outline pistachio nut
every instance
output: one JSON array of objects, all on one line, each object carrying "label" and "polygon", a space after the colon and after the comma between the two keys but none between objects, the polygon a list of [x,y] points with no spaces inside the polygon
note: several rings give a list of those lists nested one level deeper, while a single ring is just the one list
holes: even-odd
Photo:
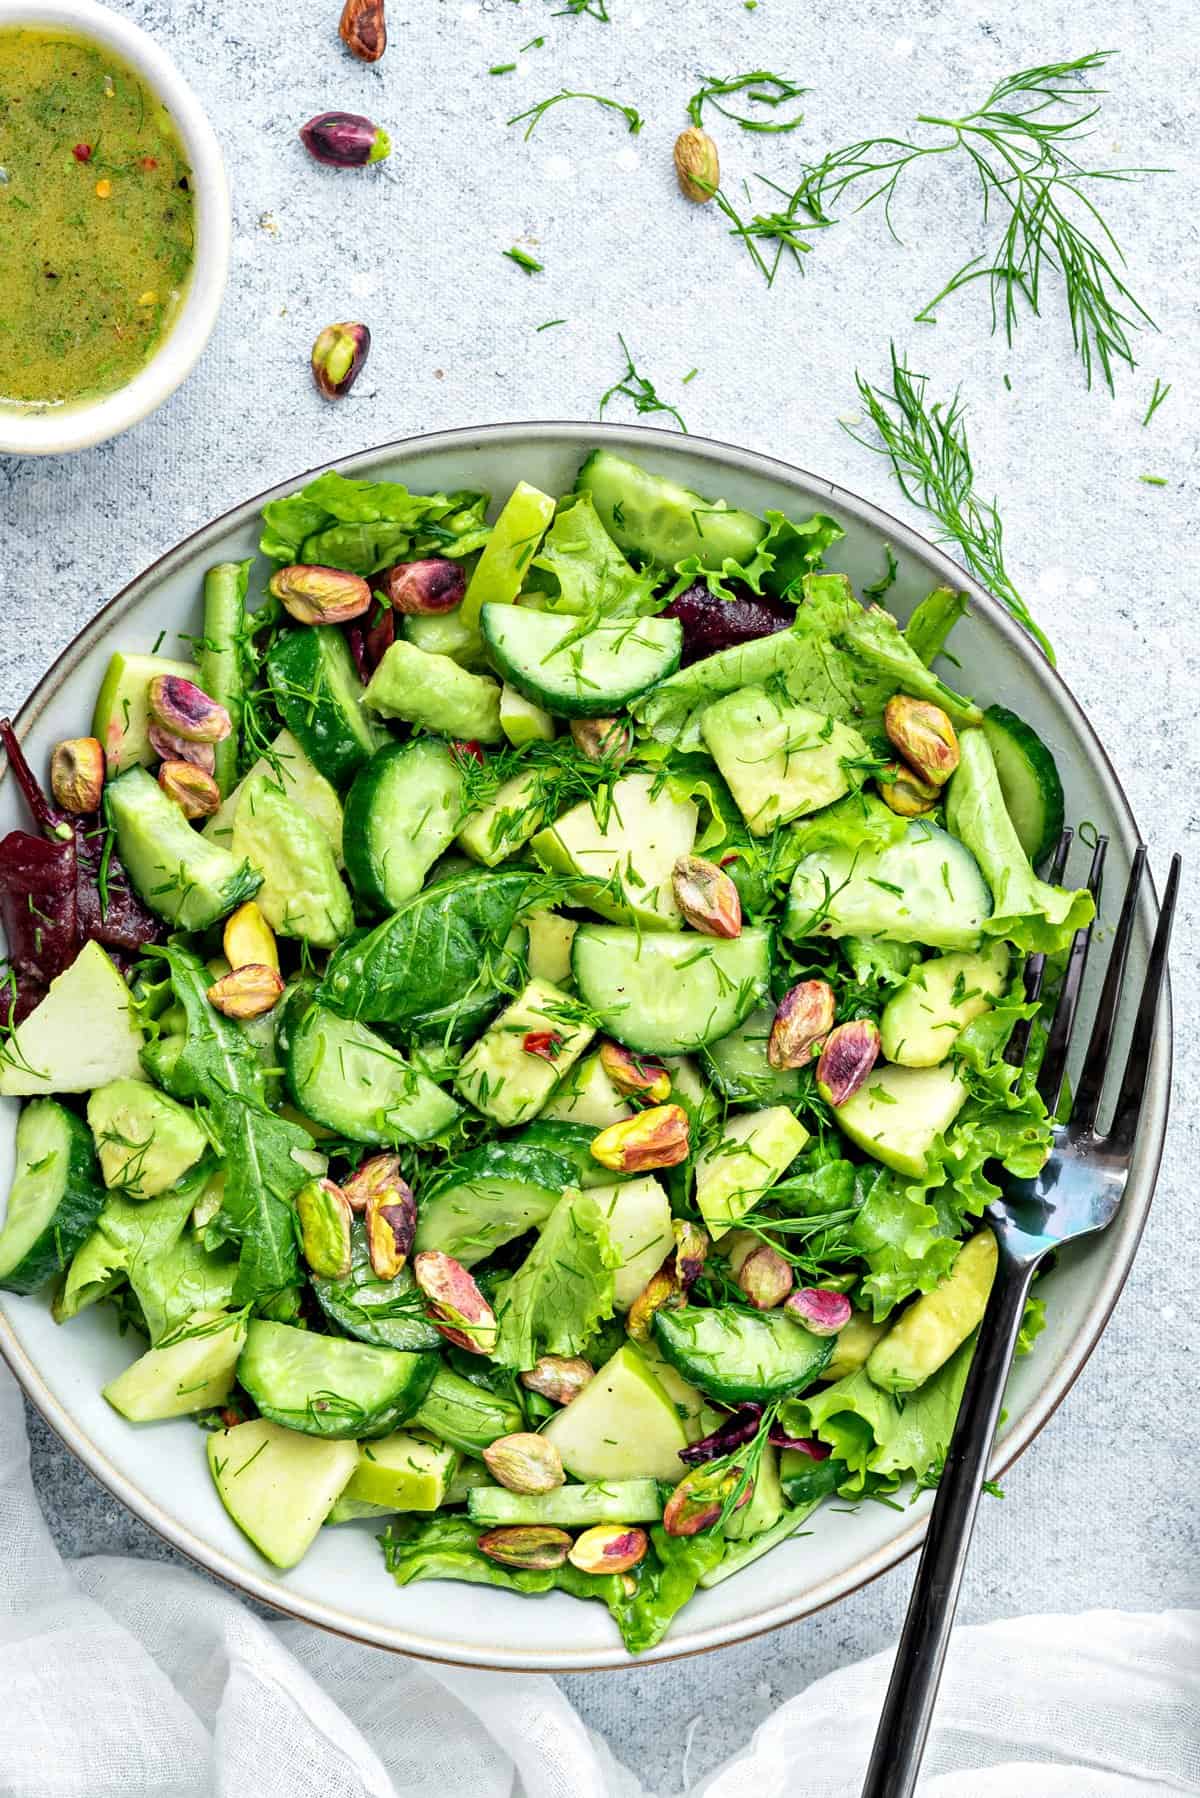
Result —
[{"label": "pistachio nut", "polygon": [[279,971],[279,956],[275,935],[257,903],[253,899],[245,902],[231,914],[224,925],[222,942],[225,955],[232,970],[248,965],[263,965]]},{"label": "pistachio nut", "polygon": [[585,1574],[594,1575],[621,1574],[628,1572],[643,1560],[648,1550],[649,1542],[645,1531],[637,1527],[617,1525],[596,1525],[585,1530],[576,1538],[567,1556],[570,1563]]},{"label": "pistachio nut", "polygon": [[742,927],[741,900],[733,879],[715,863],[694,855],[684,855],[675,861],[672,877],[672,888],[676,903],[686,922],[699,932],[722,938],[733,938],[740,935]]},{"label": "pistachio nut", "polygon": [[416,1201],[407,1183],[401,1180],[393,1189],[373,1192],[367,1198],[364,1221],[369,1261],[375,1277],[386,1282],[396,1278],[402,1270],[412,1249],[417,1223]]},{"label": "pistachio nut", "polygon": [[843,1104],[861,1088],[869,1076],[879,1054],[881,1041],[879,1027],[870,1019],[856,1019],[836,1027],[826,1039],[816,1068],[816,1085],[821,1098],[835,1108]]},{"label": "pistachio nut", "polygon": [[689,1121],[687,1113],[677,1104],[666,1104],[649,1108],[599,1131],[590,1144],[591,1155],[603,1166],[617,1173],[635,1173],[673,1166],[685,1161],[689,1152]]},{"label": "pistachio nut", "polygon": [[190,761],[166,761],[161,764],[158,773],[158,783],[163,792],[179,805],[187,818],[192,819],[213,816],[221,805],[220,791],[214,778]]},{"label": "pistachio nut", "polygon": [[546,1354],[541,1356],[532,1368],[521,1373],[520,1381],[526,1388],[555,1403],[565,1406],[577,1397],[594,1375],[594,1369],[587,1359]]},{"label": "pistachio nut", "polygon": [[702,1272],[711,1243],[709,1235],[699,1224],[687,1219],[673,1218],[672,1227],[675,1243],[674,1269],[681,1290],[685,1295]]},{"label": "pistachio nut", "polygon": [[737,1283],[752,1306],[761,1310],[771,1310],[781,1304],[792,1290],[794,1281],[791,1265],[776,1249],[766,1243],[760,1243],[743,1260],[737,1274]]},{"label": "pistachio nut", "polygon": [[105,759],[102,745],[95,737],[59,741],[52,753],[50,775],[53,798],[64,810],[80,816],[97,811],[101,803],[105,773]]},{"label": "pistachio nut", "polygon": [[934,703],[898,693],[888,701],[884,711],[883,723],[886,734],[903,759],[926,782],[939,788],[945,784],[958,766],[960,755],[959,746],[952,722],[946,712]]},{"label": "pistachio nut", "polygon": [[714,140],[699,127],[691,126],[679,134],[674,147],[674,162],[679,188],[686,199],[698,204],[712,200],[720,184],[720,171],[718,150]]},{"label": "pistachio nut", "polygon": [[351,1272],[351,1209],[340,1187],[327,1177],[307,1181],[296,1195],[295,1204],[299,1221],[304,1258],[312,1272],[320,1277],[343,1279]]},{"label": "pistachio nut", "polygon": [[569,727],[573,743],[586,759],[597,762],[623,763],[629,756],[632,746],[632,731],[622,720],[611,717],[572,719]]},{"label": "pistachio nut", "polygon": [[485,1556],[505,1566],[534,1570],[551,1570],[563,1566],[573,1539],[564,1529],[548,1526],[502,1526],[485,1532],[477,1539],[476,1547]]},{"label": "pistachio nut", "polygon": [[374,578],[393,610],[406,615],[428,615],[446,613],[461,605],[466,589],[466,574],[460,563],[444,557],[432,557],[413,561],[396,563]]},{"label": "pistachio nut", "polygon": [[482,1458],[494,1479],[509,1490],[523,1494],[540,1494],[552,1491],[564,1483],[564,1469],[558,1450],[550,1440],[533,1432],[517,1432],[497,1439],[483,1450]]},{"label": "pistachio nut", "polygon": [[150,747],[162,761],[184,761],[193,763],[211,776],[215,768],[215,747],[211,742],[193,742],[153,721],[149,724],[147,734]]},{"label": "pistachio nut", "polygon": [[384,159],[390,154],[391,144],[388,133],[365,116],[336,111],[316,115],[300,128],[299,135],[309,153],[318,161],[329,166],[344,168],[362,167]]},{"label": "pistachio nut", "polygon": [[650,1100],[659,1104],[667,1099],[671,1090],[671,1078],[669,1072],[659,1063],[645,1058],[615,1042],[606,1040],[602,1044],[599,1052],[602,1066],[614,1086],[623,1096]]},{"label": "pistachio nut", "polygon": [[908,818],[926,815],[934,810],[940,796],[940,789],[923,779],[904,763],[891,762],[876,776],[879,794],[886,805],[899,816]]},{"label": "pistachio nut", "polygon": [[674,1263],[675,1258],[671,1255],[651,1278],[631,1306],[626,1317],[626,1332],[634,1341],[645,1342],[651,1338],[654,1315],[661,1309],[678,1309],[687,1302]]},{"label": "pistachio nut", "polygon": [[273,1009],[283,991],[284,984],[277,969],[261,964],[245,964],[219,977],[207,990],[207,998],[216,1010],[233,1019],[246,1019],[260,1016]]},{"label": "pistachio nut", "polygon": [[[692,1536],[717,1523],[726,1503],[743,1481],[743,1470],[736,1466],[727,1468],[705,1466],[689,1474],[676,1486],[664,1509],[662,1521],[664,1530],[673,1536]],[[741,1509],[752,1497],[754,1480],[746,1479],[734,1508]]]},{"label": "pistachio nut", "polygon": [[853,1310],[847,1294],[819,1288],[803,1288],[791,1294],[783,1308],[795,1321],[801,1324],[812,1334],[823,1337],[837,1334],[849,1321]]},{"label": "pistachio nut", "polygon": [[302,624],[340,624],[361,616],[371,606],[371,588],[364,578],[338,569],[317,565],[294,564],[277,569],[268,580],[268,592],[281,601],[288,614]]},{"label": "pistachio nut", "polygon": [[184,677],[165,675],[153,677],[147,688],[147,703],[151,718],[171,732],[191,742],[214,744],[230,736],[232,724],[229,712],[194,683]]},{"label": "pistachio nut", "polygon": [[445,1338],[468,1352],[487,1355],[495,1348],[498,1336],[495,1314],[472,1277],[456,1259],[441,1251],[423,1251],[414,1258],[413,1271],[416,1282],[428,1301],[431,1319]]},{"label": "pistachio nut", "polygon": [[345,0],[339,25],[339,36],[353,55],[363,62],[372,63],[378,61],[386,51],[387,39],[384,0]]},{"label": "pistachio nut", "polygon": [[772,1067],[782,1070],[803,1067],[811,1061],[818,1046],[833,1027],[835,1012],[835,997],[831,985],[824,980],[814,979],[792,986],[779,1003],[768,1039],[768,1061]]},{"label": "pistachio nut", "polygon": [[360,322],[341,322],[324,327],[315,341],[311,355],[311,365],[314,381],[323,398],[334,400],[344,398],[350,391],[361,371],[370,349],[371,335],[368,327]]},{"label": "pistachio nut", "polygon": [[398,1202],[408,1187],[402,1176],[399,1156],[393,1153],[379,1153],[364,1160],[353,1174],[343,1181],[343,1189],[353,1210],[363,1213],[371,1196],[380,1196],[386,1202]]}]

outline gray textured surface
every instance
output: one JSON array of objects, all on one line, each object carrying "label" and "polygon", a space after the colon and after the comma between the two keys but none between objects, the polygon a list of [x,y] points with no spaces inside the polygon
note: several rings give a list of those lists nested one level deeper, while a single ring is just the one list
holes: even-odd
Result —
[{"label": "gray textured surface", "polygon": [[[1096,1605],[1151,1609],[1198,1600],[1192,1470],[1196,1379],[1190,1329],[1200,1268],[1192,1222],[1198,1081],[1195,871],[1200,842],[1194,727],[1200,681],[1195,609],[1197,258],[1195,187],[1184,166],[1196,134],[1197,41],[1191,0],[992,4],[987,0],[876,0],[857,8],[782,0],[609,0],[613,24],[554,16],[545,0],[390,0],[392,49],[374,72],[344,58],[333,34],[338,0],[300,0],[272,11],[244,0],[128,0],[123,9],[166,41],[205,102],[226,148],[235,199],[234,273],[219,331],[196,375],[155,417],[114,444],[58,462],[0,461],[0,704],[17,705],[84,619],[153,557],[228,504],[327,457],[430,428],[506,418],[588,417],[621,368],[617,330],[694,431],[767,450],[904,510],[881,462],[848,440],[837,421],[856,412],[853,370],[882,374],[890,335],[946,390],[963,380],[982,486],[1001,501],[1013,574],[1058,645],[1062,668],[1107,742],[1161,870],[1171,847],[1191,854],[1175,966],[1179,1047],[1172,1133],[1155,1211],[1124,1300],[1077,1388],[982,1518],[962,1604],[964,1620]],[[1001,73],[1101,45],[1121,50],[1096,145],[1100,159],[1174,166],[1177,172],[1106,196],[1161,334],[1140,339],[1141,366],[1109,395],[1084,390],[1056,294],[1011,350],[988,334],[981,291],[945,304],[935,329],[909,321],[978,239],[974,196],[941,169],[896,209],[901,249],[871,213],[822,236],[803,280],[789,268],[767,293],[709,210],[687,208],[675,195],[669,148],[698,75],[772,66],[813,87],[803,132],[773,139],[721,128],[727,185],[754,167],[780,175],[824,146],[982,97]],[[898,1630],[911,1572],[903,1567],[829,1612],[761,1641],[673,1666],[567,1681],[572,1699],[649,1784],[667,1794],[681,1785],[685,1743],[692,1777],[736,1748],[772,1707],[830,1668],[881,1648]],[[166,1553],[34,1423],[38,1486],[65,1552]],[[370,112],[394,131],[393,161],[362,176],[315,169],[294,140],[295,125],[325,106]],[[351,401],[332,409],[312,395],[304,360],[322,323],[357,316],[371,324],[376,347]],[[615,116],[579,104],[555,109],[527,144],[505,118],[565,85],[636,101],[648,123],[634,139]],[[1174,389],[1148,430],[1139,424],[1156,374]],[[529,279],[498,254],[518,242],[547,267]],[[486,76],[536,33],[546,37],[512,76]]]}]

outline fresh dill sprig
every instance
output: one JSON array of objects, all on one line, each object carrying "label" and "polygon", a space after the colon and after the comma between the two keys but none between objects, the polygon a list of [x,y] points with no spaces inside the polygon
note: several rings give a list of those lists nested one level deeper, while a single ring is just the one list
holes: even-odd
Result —
[{"label": "fresh dill sprig", "polygon": [[599,403],[599,416],[602,417],[610,400],[619,395],[630,400],[638,414],[663,412],[673,417],[684,434],[688,434],[686,425],[677,408],[662,400],[658,395],[652,382],[637,369],[628,346],[622,334],[618,333],[618,340],[626,359],[626,370],[604,394]]},{"label": "fresh dill sprig", "polygon": [[804,115],[800,112],[789,118],[777,120],[748,117],[720,103],[723,98],[745,90],[747,101],[773,108],[806,94],[809,90],[796,84],[786,77],[764,70],[755,70],[730,78],[706,77],[702,87],[688,100],[687,111],[691,123],[698,128],[702,127],[703,105],[709,104],[724,117],[737,123],[741,129],[751,132],[776,134],[790,131],[802,124]]},{"label": "fresh dill sprig", "polygon": [[491,65],[488,70],[489,75],[494,76],[504,75],[515,71],[517,66],[516,63],[510,62],[501,64]]},{"label": "fresh dill sprig", "polygon": [[536,332],[540,333],[546,330],[560,326],[566,323],[567,319],[553,319],[544,322],[535,327]]},{"label": "fresh dill sprig", "polygon": [[[758,175],[757,179],[787,200],[785,208],[768,213],[755,213],[748,219],[742,218],[723,189],[718,189],[714,197],[719,208],[731,224],[730,235],[738,237],[768,286],[772,286],[784,255],[789,255],[797,266],[803,271],[802,256],[814,247],[807,239],[814,226],[810,220],[799,217],[796,208],[808,206],[803,183],[791,193],[766,177]],[[775,244],[774,256],[765,255],[759,244]]]},{"label": "fresh dill sprig", "polygon": [[890,213],[901,175],[926,158],[963,153],[980,181],[984,224],[991,223],[993,207],[1003,223],[998,242],[960,267],[915,318],[928,323],[939,303],[960,288],[982,278],[989,286],[994,331],[1002,320],[1010,344],[1024,303],[1040,314],[1046,274],[1061,276],[1074,343],[1090,386],[1097,366],[1111,390],[1116,361],[1134,365],[1130,333],[1155,323],[1124,281],[1124,255],[1092,196],[1096,183],[1129,181],[1164,170],[1147,167],[1087,169],[1076,160],[1071,148],[1089,136],[1101,106],[1087,104],[1104,91],[1087,83],[1113,53],[1098,50],[1072,60],[1019,71],[999,81],[981,107],[958,118],[922,113],[915,122],[950,134],[940,142],[920,143],[901,137],[870,138],[835,150],[805,172],[804,199],[818,223],[833,223],[832,210],[848,195],[860,211],[882,197],[888,228],[899,242]]},{"label": "fresh dill sprig", "polygon": [[529,275],[539,272],[543,272],[544,265],[518,247],[514,246],[501,252],[503,256],[510,260]]},{"label": "fresh dill sprig", "polygon": [[1157,487],[1166,487],[1169,483],[1166,477],[1144,473],[1139,475],[1139,480],[1145,484]]},{"label": "fresh dill sprig", "polygon": [[566,4],[550,16],[590,17],[600,22],[611,23],[610,15],[607,10],[606,0],[566,0]]},{"label": "fresh dill sprig", "polygon": [[562,90],[506,121],[509,126],[529,120],[524,136],[527,141],[548,110],[562,101],[579,99],[589,101],[607,109],[618,112],[625,118],[629,132],[636,136],[641,130],[644,122],[642,117],[634,106],[624,104],[612,98],[573,90]]},{"label": "fresh dill sprig", "polygon": [[862,436],[849,426],[842,426],[857,442],[889,458],[893,473],[905,497],[939,519],[942,540],[956,544],[966,565],[1031,634],[1053,665],[1055,654],[1008,573],[1004,560],[1002,523],[994,503],[983,500],[975,491],[976,479],[967,437],[964,404],[957,389],[950,402],[926,400],[927,376],[911,370],[891,344],[891,388],[876,388],[856,372],[857,391],[881,441]]},{"label": "fresh dill sprig", "polygon": [[1141,422],[1143,427],[1148,425],[1159,407],[1165,400],[1171,390],[1171,383],[1163,384],[1157,376],[1147,410]]}]

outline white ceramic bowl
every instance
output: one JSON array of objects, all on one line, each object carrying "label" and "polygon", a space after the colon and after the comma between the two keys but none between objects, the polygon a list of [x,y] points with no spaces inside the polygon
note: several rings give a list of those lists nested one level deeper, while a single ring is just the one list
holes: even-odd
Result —
[{"label": "white ceramic bowl", "polygon": [[57,454],[89,447],[118,435],[148,415],[173,393],[197,362],[214,328],[227,280],[231,240],[230,200],[220,145],[196,97],[166,52],[141,28],[93,0],[0,0],[0,29],[19,25],[70,30],[101,44],[129,63],[144,79],[172,117],[189,160],[193,177],[196,232],[193,270],[186,296],[172,327],[140,371],[123,388],[94,401],[42,410],[0,406],[0,452],[24,455]]},{"label": "white ceramic bowl", "polygon": [[[353,1638],[418,1655],[478,1666],[563,1672],[631,1664],[606,1610],[556,1594],[537,1599],[452,1582],[394,1587],[366,1524],[326,1530],[302,1564],[286,1574],[270,1568],[225,1515],[205,1468],[202,1435],[188,1420],[132,1427],[108,1407],[99,1388],[130,1361],[131,1349],[101,1306],[58,1328],[45,1299],[0,1294],[0,1349],[43,1416],[102,1482],[171,1543],[246,1594]],[[1011,619],[946,557],[905,526],[847,492],[764,456],[640,427],[532,424],[447,432],[368,452],[336,465],[350,476],[403,480],[415,491],[480,487],[503,499],[520,476],[555,494],[567,490],[586,451],[600,442],[696,489],[756,510],[775,506],[798,518],[818,508],[838,516],[848,533],[828,559],[861,585],[879,576],[886,542],[898,556],[899,574],[887,600],[903,618],[934,584],[967,587],[973,611],[956,629],[953,648],[963,667],[946,672],[984,702],[1000,700],[1022,713],[1055,750],[1066,788],[1068,820],[1090,819],[1111,838],[1104,921],[1115,915],[1138,832],[1103,748],[1064,684]],[[1162,1007],[1143,1128],[1124,1206],[1105,1235],[1067,1248],[1045,1283],[1048,1329],[1014,1375],[992,1473],[998,1474],[1027,1446],[1067,1392],[1105,1326],[1132,1261],[1151,1198],[1166,1123],[1171,1051],[1170,1006]],[[899,1511],[868,1505],[853,1516],[826,1506],[810,1522],[811,1535],[783,1546],[686,1607],[663,1644],[642,1660],[692,1653],[739,1640],[806,1615],[878,1575],[919,1545],[931,1498]],[[90,624],[36,689],[16,721],[35,768],[45,768],[53,743],[84,728],[107,657],[114,648],[148,649],[162,630],[200,630],[201,573],[210,563],[254,554],[261,503],[301,485],[299,477],[200,530],[137,579]],[[16,1104],[0,1103],[0,1193],[11,1175]],[[1135,939],[1131,973],[1140,979],[1152,929],[1153,907],[1147,898]],[[0,781],[0,833],[24,820],[12,780]]]}]

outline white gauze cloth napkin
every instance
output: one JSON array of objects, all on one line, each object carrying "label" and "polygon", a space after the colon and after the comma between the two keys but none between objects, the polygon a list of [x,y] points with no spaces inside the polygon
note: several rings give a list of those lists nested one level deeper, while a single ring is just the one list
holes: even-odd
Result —
[{"label": "white gauze cloth napkin", "polygon": [[[11,1798],[650,1798],[586,1728],[550,1678],[469,1672],[410,1661],[291,1622],[266,1623],[226,1592],[184,1568],[109,1556],[62,1563],[32,1491],[20,1394],[0,1366],[0,1793]],[[922,1798],[1143,1798],[1147,1794],[1200,1793],[1200,1610],[1156,1616],[1107,1613],[1026,1619],[961,1630],[955,1641],[921,1788]],[[891,1657],[882,1656],[824,1678],[763,1724],[744,1753],[692,1790],[697,1798],[856,1798]]]}]

